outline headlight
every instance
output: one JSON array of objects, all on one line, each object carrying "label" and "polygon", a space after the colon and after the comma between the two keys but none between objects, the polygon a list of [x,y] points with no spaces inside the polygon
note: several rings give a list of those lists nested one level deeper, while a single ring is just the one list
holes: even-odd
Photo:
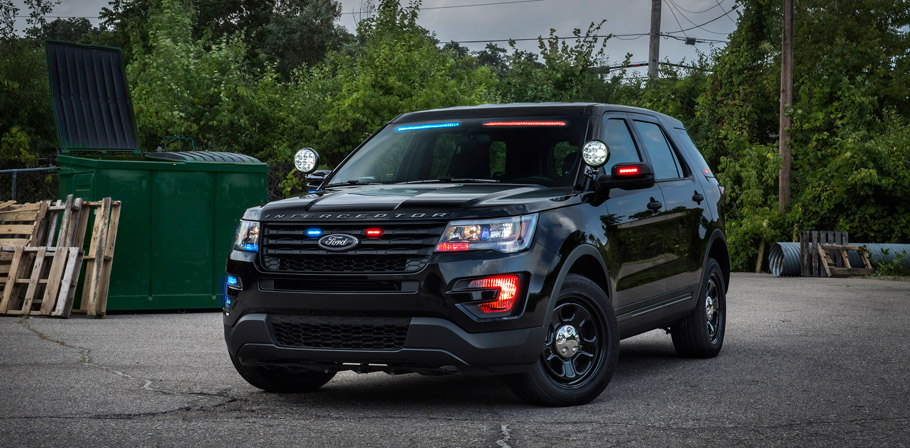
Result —
[{"label": "headlight", "polygon": [[258,252],[259,243],[260,223],[258,222],[241,220],[238,226],[233,245],[233,249],[242,251],[253,252]]},{"label": "headlight", "polygon": [[452,221],[448,225],[436,247],[437,252],[465,251],[474,250],[493,250],[505,253],[512,253],[527,249],[532,242],[537,221],[538,215],[533,214],[500,219]]}]

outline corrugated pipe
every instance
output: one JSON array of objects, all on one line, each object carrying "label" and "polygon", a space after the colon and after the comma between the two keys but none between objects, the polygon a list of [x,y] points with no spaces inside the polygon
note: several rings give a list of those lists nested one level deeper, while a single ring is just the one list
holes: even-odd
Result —
[{"label": "corrugated pipe", "polygon": [[[800,242],[779,242],[772,244],[769,255],[769,266],[772,274],[777,277],[786,276],[799,276],[801,263]],[[851,243],[851,245],[865,246],[869,252],[870,260],[881,262],[888,262],[902,255],[902,264],[910,268],[910,244]],[[861,255],[854,251],[848,251],[848,257],[852,267],[863,267]],[[814,249],[813,244],[809,243],[810,250]]]}]

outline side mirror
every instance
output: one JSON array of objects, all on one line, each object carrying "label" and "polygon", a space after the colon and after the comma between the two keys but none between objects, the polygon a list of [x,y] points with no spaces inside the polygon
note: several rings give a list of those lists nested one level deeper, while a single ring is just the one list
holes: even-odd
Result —
[{"label": "side mirror", "polygon": [[317,168],[319,161],[319,155],[314,149],[306,147],[298,150],[294,157],[294,162],[295,168],[305,174],[308,174],[312,172]]},{"label": "side mirror", "polygon": [[598,189],[618,188],[628,190],[648,188],[655,184],[653,170],[649,164],[645,163],[621,163],[613,166],[609,177],[607,176],[601,176],[597,181]]},{"label": "side mirror", "polygon": [[322,183],[325,179],[331,172],[331,170],[316,170],[306,176],[307,186],[310,187],[316,187]]}]

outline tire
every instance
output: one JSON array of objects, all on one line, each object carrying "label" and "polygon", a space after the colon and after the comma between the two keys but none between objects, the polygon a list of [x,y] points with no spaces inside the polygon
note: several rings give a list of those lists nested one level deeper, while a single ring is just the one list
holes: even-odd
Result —
[{"label": "tire", "polygon": [[232,363],[240,375],[250,384],[265,391],[277,393],[301,393],[314,391],[328,382],[335,376],[335,372],[324,373],[320,372],[293,372],[285,370],[242,365],[236,357],[230,356]]},{"label": "tire", "polygon": [[705,266],[699,299],[695,308],[690,315],[671,326],[671,334],[674,347],[680,356],[694,358],[711,358],[717,356],[723,344],[726,320],[725,286],[723,273],[716,260],[709,258]]},{"label": "tire", "polygon": [[529,403],[550,406],[573,406],[588,403],[599,396],[611,380],[618,362],[619,344],[618,326],[614,311],[608,297],[601,288],[592,281],[579,275],[569,274],[561,290],[551,315],[547,339],[541,346],[542,354],[532,369],[526,372],[506,377],[507,383],[516,395]]}]

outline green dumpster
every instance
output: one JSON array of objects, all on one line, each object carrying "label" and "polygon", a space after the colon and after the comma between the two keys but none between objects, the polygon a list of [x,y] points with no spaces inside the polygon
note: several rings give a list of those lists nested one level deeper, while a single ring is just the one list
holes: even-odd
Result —
[{"label": "green dumpster", "polygon": [[64,198],[68,193],[91,201],[109,197],[122,202],[119,230],[111,274],[107,310],[130,310],[220,308],[223,292],[224,266],[238,219],[247,207],[267,202],[267,165],[251,157],[238,154],[205,152],[181,153],[147,154],[143,157],[118,158],[58,155],[59,173],[59,197]]},{"label": "green dumpster", "polygon": [[119,227],[109,286],[107,310],[139,310],[221,308],[224,283],[224,266],[238,219],[246,208],[266,202],[268,166],[255,158],[240,154],[213,152],[141,152],[138,147],[135,121],[119,49],[48,41],[47,49],[50,84],[61,154],[57,158],[59,169],[59,198],[65,198],[69,193],[89,201],[109,197],[122,203]]}]

